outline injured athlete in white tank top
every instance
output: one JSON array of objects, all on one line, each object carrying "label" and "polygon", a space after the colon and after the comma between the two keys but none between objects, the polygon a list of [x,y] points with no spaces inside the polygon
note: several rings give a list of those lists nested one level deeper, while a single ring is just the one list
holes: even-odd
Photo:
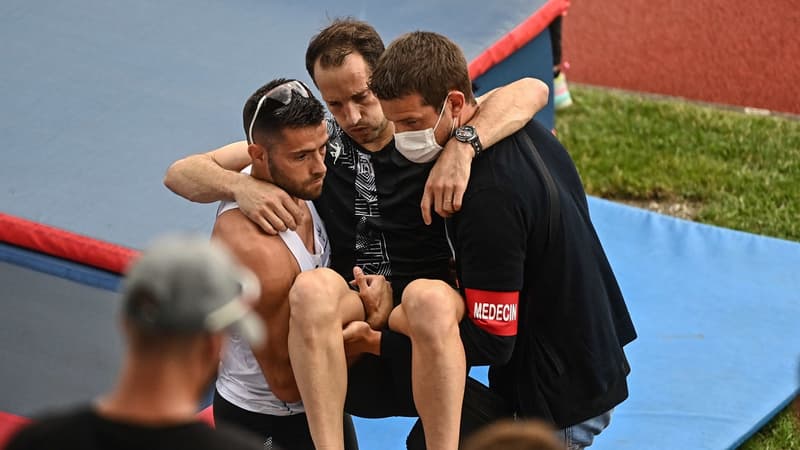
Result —
[{"label": "injured athlete in white tank top", "polygon": [[[216,383],[217,390],[221,396],[231,403],[245,410],[257,413],[280,416],[285,416],[304,413],[302,402],[290,403],[283,402],[273,394],[248,344],[237,335],[231,334],[226,350],[223,353]],[[312,216],[314,231],[314,254],[310,253],[297,233],[290,230],[278,233],[295,258],[302,271],[329,266],[330,258],[330,248],[326,231],[323,223],[311,201],[306,201]],[[217,215],[229,210],[238,208],[238,203],[226,201],[220,204]]]}]

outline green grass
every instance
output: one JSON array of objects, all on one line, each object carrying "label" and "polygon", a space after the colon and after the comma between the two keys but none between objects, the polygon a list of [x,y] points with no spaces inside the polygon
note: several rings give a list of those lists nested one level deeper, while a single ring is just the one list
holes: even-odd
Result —
[{"label": "green grass", "polygon": [[559,137],[571,152],[590,194],[621,200],[639,200],[654,199],[662,201],[691,202],[701,207],[695,220],[735,229],[800,241],[800,121],[771,117],[753,116],[680,102],[650,99],[576,86],[572,92],[576,105],[559,113],[558,124]]},{"label": "green grass", "polygon": [[[800,120],[766,116],[756,116],[676,101],[661,100],[573,85],[571,91],[575,105],[558,113],[558,133],[576,163],[589,194],[620,201],[675,203],[691,203],[695,212],[692,219],[701,222],[800,242]],[[786,409],[740,448],[746,450],[800,450],[800,425],[793,412]]]},{"label": "green grass", "polygon": [[800,425],[797,418],[797,410],[794,410],[790,407],[781,413],[773,420],[743,445],[739,448],[743,450],[793,450],[800,449]]}]

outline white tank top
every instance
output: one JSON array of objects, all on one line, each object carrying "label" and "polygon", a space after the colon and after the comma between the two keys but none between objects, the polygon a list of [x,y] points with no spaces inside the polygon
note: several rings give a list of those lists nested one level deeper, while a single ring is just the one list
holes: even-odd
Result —
[{"label": "white tank top", "polygon": [[[231,403],[245,410],[257,413],[280,416],[284,416],[302,413],[304,409],[302,402],[286,403],[276,397],[271,390],[252,352],[248,343],[235,334],[232,334],[221,358],[216,387],[221,396]],[[329,266],[330,248],[324,225],[312,203],[307,201],[308,207],[312,215],[314,231],[314,254],[309,252],[296,232],[289,230],[279,233],[282,239],[295,258],[302,271]],[[225,201],[220,204],[217,215],[238,207],[237,203]]]}]

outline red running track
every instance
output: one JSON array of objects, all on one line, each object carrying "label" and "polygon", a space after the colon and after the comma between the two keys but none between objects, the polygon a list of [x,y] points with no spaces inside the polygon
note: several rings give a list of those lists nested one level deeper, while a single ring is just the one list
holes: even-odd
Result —
[{"label": "red running track", "polygon": [[573,0],[563,26],[565,59],[572,65],[567,74],[568,81],[683,97],[696,100],[800,114],[800,4],[795,0],[670,0],[657,2],[645,0]]}]

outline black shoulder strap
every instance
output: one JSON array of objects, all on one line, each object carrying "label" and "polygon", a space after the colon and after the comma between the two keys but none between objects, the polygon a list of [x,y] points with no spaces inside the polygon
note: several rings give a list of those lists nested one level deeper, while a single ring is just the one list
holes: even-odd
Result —
[{"label": "black shoulder strap", "polygon": [[549,215],[548,232],[548,243],[554,242],[554,235],[558,229],[557,225],[561,214],[560,207],[560,197],[555,183],[549,170],[542,159],[537,148],[524,128],[517,135],[521,135],[525,143],[531,148],[535,166],[544,180],[549,200],[548,211]]}]

